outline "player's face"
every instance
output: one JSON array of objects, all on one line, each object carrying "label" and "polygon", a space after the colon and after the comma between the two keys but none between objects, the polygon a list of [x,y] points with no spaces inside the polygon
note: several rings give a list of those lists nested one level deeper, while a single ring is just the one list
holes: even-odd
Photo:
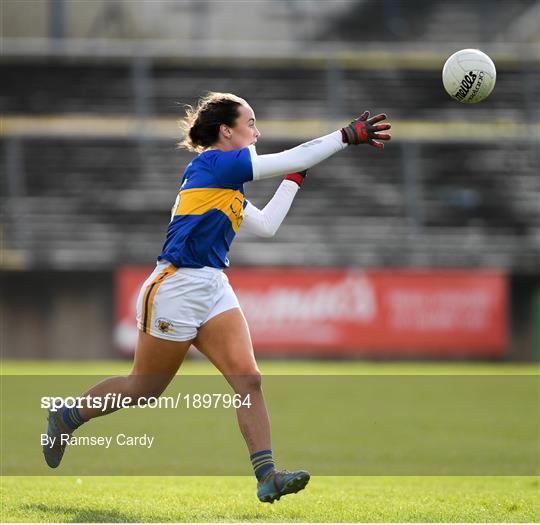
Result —
[{"label": "player's face", "polygon": [[239,115],[232,128],[230,128],[231,132],[231,143],[232,149],[241,149],[256,143],[260,134],[256,126],[256,122],[255,115],[252,108],[248,105],[243,105],[238,108]]}]

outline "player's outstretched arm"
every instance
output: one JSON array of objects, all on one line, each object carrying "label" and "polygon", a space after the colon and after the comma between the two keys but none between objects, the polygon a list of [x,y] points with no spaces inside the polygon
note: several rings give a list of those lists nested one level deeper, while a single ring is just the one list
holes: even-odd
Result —
[{"label": "player's outstretched arm", "polygon": [[244,211],[244,217],[241,228],[244,230],[262,237],[270,237],[274,236],[283,221],[289,210],[296,194],[303,182],[307,174],[307,170],[288,174],[278,188],[272,198],[265,207],[261,210],[248,201],[247,205]]},{"label": "player's outstretched arm", "polygon": [[390,134],[379,132],[391,129],[391,124],[377,124],[387,118],[383,113],[370,118],[368,110],[358,118],[354,120],[347,126],[325,136],[310,141],[288,150],[279,153],[266,155],[257,155],[254,147],[250,147],[253,172],[253,180],[262,179],[280,175],[291,172],[301,172],[319,163],[350,145],[368,144],[378,149],[383,147],[383,141],[391,140]]}]

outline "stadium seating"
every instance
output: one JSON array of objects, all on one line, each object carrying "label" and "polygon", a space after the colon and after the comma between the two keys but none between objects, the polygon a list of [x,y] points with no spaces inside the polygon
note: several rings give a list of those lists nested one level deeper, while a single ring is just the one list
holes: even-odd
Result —
[{"label": "stadium seating", "polygon": [[[312,170],[284,226],[272,240],[262,240],[241,233],[232,253],[233,264],[280,264],[459,267],[464,266],[494,266],[525,271],[534,270],[538,255],[538,205],[540,194],[535,166],[539,165],[533,149],[522,144],[516,163],[516,146],[426,143],[418,146],[421,168],[414,182],[418,201],[409,201],[401,157],[406,144],[394,143],[382,153],[366,148],[348,150]],[[191,155],[176,149],[173,142],[159,141],[143,144],[133,140],[25,139],[24,158],[25,191],[3,203],[6,247],[32,254],[31,259],[40,265],[62,268],[109,268],[125,262],[151,264],[160,250],[183,168]],[[270,179],[246,185],[247,196],[257,205],[264,206],[279,181]],[[293,145],[283,142],[266,143],[260,152],[280,150]]]},{"label": "stadium seating", "polygon": [[451,2],[433,2],[429,0],[417,0],[413,3],[397,0],[382,1],[378,0],[365,0],[360,2],[355,2],[348,11],[339,13],[323,28],[317,36],[322,39],[335,37],[348,42],[365,42],[396,41],[428,44],[454,42],[469,42],[473,41],[488,42],[508,29],[511,23],[523,15],[532,15],[527,11],[536,4],[536,0],[514,0],[510,2],[503,0],[455,0]]},{"label": "stadium seating", "polygon": [[[472,106],[457,104],[443,91],[440,74],[445,55],[439,50],[463,47],[459,42],[483,42],[496,48],[496,34],[512,46],[521,40],[509,36],[524,24],[535,4],[534,0],[485,0],[445,2],[417,1],[413,3],[369,0],[341,4],[339,9],[327,9],[308,37],[299,37],[304,43],[294,57],[237,58],[233,61],[212,57],[151,55],[141,62],[129,55],[99,56],[86,51],[79,56],[6,54],[0,61],[2,84],[0,106],[3,116],[27,118],[24,134],[8,126],[2,136],[0,188],[1,228],[4,251],[23,256],[28,266],[69,269],[109,269],[124,263],[151,264],[160,250],[180,178],[191,154],[175,148],[174,138],[160,133],[110,132],[109,123],[138,115],[153,119],[181,117],[183,103],[193,103],[204,90],[231,91],[248,99],[260,120],[271,121],[279,129],[260,140],[259,153],[274,152],[295,145],[301,138],[287,133],[287,126],[310,118],[323,123],[347,121],[364,110],[385,111],[399,123],[431,124],[443,130],[439,136],[407,137],[406,130],[382,152],[366,148],[345,151],[312,170],[284,226],[272,240],[260,240],[241,232],[231,256],[234,264],[405,266],[463,267],[486,266],[521,272],[537,271],[540,249],[538,123],[540,119],[540,69],[537,62],[508,54],[498,64],[497,86],[488,102]],[[75,116],[106,117],[87,137],[80,126],[75,134],[32,130],[32,119],[66,118]],[[256,205],[263,206],[279,182],[268,180],[246,186],[247,195]],[[466,132],[445,135],[444,127],[465,122],[494,129],[489,137],[469,137]],[[412,60],[400,63],[401,54],[386,52],[388,44],[403,44]],[[268,12],[279,8],[282,16],[295,8],[292,1],[286,7],[268,2]],[[337,41],[346,42],[352,53],[331,54]],[[143,98],[135,78],[146,70]],[[325,41],[329,54],[309,52]],[[379,63],[377,52],[390,58],[392,64]],[[426,61],[425,54],[433,45],[437,51]],[[510,132],[517,128],[524,130],[518,138]],[[531,41],[525,32],[521,44]]]},{"label": "stadium seating", "polygon": [[[496,93],[489,105],[479,105],[473,108],[456,105],[441,87],[440,71],[436,69],[375,69],[337,66],[329,69],[326,64],[318,64],[244,67],[171,65],[156,62],[150,72],[148,108],[152,115],[171,117],[182,115],[182,104],[194,103],[198,94],[209,90],[234,92],[246,98],[255,110],[259,118],[290,119],[350,118],[358,114],[364,107],[376,111],[384,110],[397,119],[466,119],[471,118],[489,120],[496,109],[501,118],[530,119],[537,110],[532,100],[540,100],[540,70],[523,71],[513,68],[499,69]],[[0,101],[0,109],[4,115],[60,115],[64,114],[129,115],[134,113],[134,88],[128,64],[91,61],[85,65],[60,61],[46,62],[27,61],[19,64],[1,63],[0,70],[4,83]],[[526,92],[531,99],[529,104],[526,99]]]}]

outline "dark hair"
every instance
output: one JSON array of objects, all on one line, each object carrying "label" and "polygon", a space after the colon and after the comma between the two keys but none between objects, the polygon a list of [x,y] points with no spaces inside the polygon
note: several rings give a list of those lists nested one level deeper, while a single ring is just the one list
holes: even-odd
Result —
[{"label": "dark hair", "polygon": [[186,117],[180,122],[180,126],[184,132],[184,137],[179,146],[195,152],[201,152],[216,143],[219,137],[219,131],[221,123],[233,128],[235,122],[239,115],[238,108],[243,105],[247,105],[245,100],[233,94],[228,93],[210,92],[200,99],[195,107],[186,104]]}]

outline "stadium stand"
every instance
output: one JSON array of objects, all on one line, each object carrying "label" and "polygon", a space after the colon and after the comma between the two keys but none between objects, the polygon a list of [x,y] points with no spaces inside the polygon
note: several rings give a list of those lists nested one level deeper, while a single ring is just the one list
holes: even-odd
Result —
[{"label": "stadium stand", "polygon": [[[527,26],[522,41],[539,32],[534,23],[525,24],[539,5],[531,0],[473,2],[474,6],[457,3],[419,1],[405,9],[400,2],[367,0],[362,2],[339,2],[340,8],[325,14],[303,39],[307,45],[290,54],[265,49],[259,58],[247,55],[231,61],[212,53],[190,57],[187,51],[139,54],[125,47],[80,46],[81,54],[68,47],[57,53],[41,52],[30,42],[33,53],[18,50],[8,40],[0,64],[3,81],[0,108],[5,119],[0,151],[3,261],[6,265],[64,269],[110,269],[121,263],[151,263],[160,249],[182,171],[191,155],[176,149],[174,132],[155,132],[156,121],[181,117],[181,104],[194,102],[204,90],[232,91],[245,97],[272,131],[259,143],[260,154],[289,147],[369,108],[373,112],[386,111],[396,122],[394,140],[382,154],[368,149],[344,152],[313,170],[285,225],[273,240],[261,240],[242,234],[233,251],[233,264],[405,266],[463,267],[486,266],[518,272],[537,272],[540,251],[538,123],[540,119],[540,70],[537,58],[520,57],[497,46],[489,36]],[[447,54],[472,41],[483,42],[494,48],[499,80],[489,102],[473,106],[458,105],[441,89],[440,70]],[[248,197],[261,206],[271,196],[276,180],[247,185]],[[349,43],[354,52],[334,52],[329,43],[326,55],[316,44],[330,36]],[[23,120],[22,128],[10,126],[10,119]],[[428,52],[420,43],[442,45]],[[408,132],[414,127],[426,130],[416,136]],[[95,118],[90,130],[82,117]],[[473,134],[480,126],[487,134]]]},{"label": "stadium stand", "polygon": [[[452,2],[433,2],[429,0],[417,0],[413,3],[407,3],[394,0],[365,0],[351,5],[350,9],[330,18],[328,25],[318,34],[320,38],[337,38],[350,42],[358,41],[369,42],[376,42],[380,40],[394,40],[406,42],[420,42],[426,45],[438,42],[465,42],[473,40],[484,42],[489,42],[505,31],[512,22],[524,14],[531,15],[530,8],[537,7],[537,0],[514,0],[510,2],[503,0],[456,0]],[[538,30],[538,19],[535,26],[533,19],[532,31]],[[361,31],[358,26],[358,20],[364,20]],[[528,34],[522,34],[522,38],[527,38]]]},{"label": "stadium stand", "polygon": [[[430,266],[500,266],[511,270],[534,271],[538,255],[538,205],[540,194],[535,166],[539,165],[534,150],[524,145],[518,146],[520,163],[507,160],[507,151],[496,144],[459,144],[460,155],[456,155],[456,146],[434,143],[421,145],[422,176],[416,181],[418,196],[414,211],[410,209],[402,169],[402,144],[393,144],[382,155],[370,150],[349,150],[314,168],[284,227],[270,242],[242,235],[244,241],[236,243],[232,258],[235,264],[283,264],[405,266],[423,264]],[[176,150],[173,141],[154,141],[143,146],[134,140],[25,139],[23,147],[33,154],[24,156],[25,193],[10,199],[4,217],[6,246],[31,254],[32,263],[41,266],[72,268],[105,268],[126,262],[150,264],[160,250],[169,216],[168,211],[174,200],[183,168],[189,162],[190,154]],[[263,206],[277,184],[275,179],[247,185],[247,195],[256,205]],[[274,142],[259,150],[278,151],[294,144]]]},{"label": "stadium stand", "polygon": [[[172,117],[180,115],[182,104],[193,103],[199,93],[206,91],[232,91],[240,94],[252,104],[259,118],[296,119],[349,117],[358,113],[359,106],[385,110],[394,118],[460,119],[467,118],[490,120],[495,109],[501,118],[530,120],[539,115],[537,106],[525,99],[540,100],[540,71],[536,67],[527,72],[514,66],[499,69],[496,93],[489,105],[470,107],[457,106],[441,88],[440,72],[436,69],[372,69],[337,63],[328,69],[328,64],[303,63],[290,65],[249,67],[166,65],[156,62],[150,70],[150,94],[148,105],[153,115]],[[90,62],[85,65],[58,60],[44,62],[33,60],[23,64],[1,63],[0,72],[5,80],[0,98],[0,109],[4,115],[58,115],[67,114],[128,115],[134,112],[134,92],[131,69],[127,64]],[[336,80],[328,77],[333,74],[337,75]],[[526,91],[524,81],[531,88]]]}]

